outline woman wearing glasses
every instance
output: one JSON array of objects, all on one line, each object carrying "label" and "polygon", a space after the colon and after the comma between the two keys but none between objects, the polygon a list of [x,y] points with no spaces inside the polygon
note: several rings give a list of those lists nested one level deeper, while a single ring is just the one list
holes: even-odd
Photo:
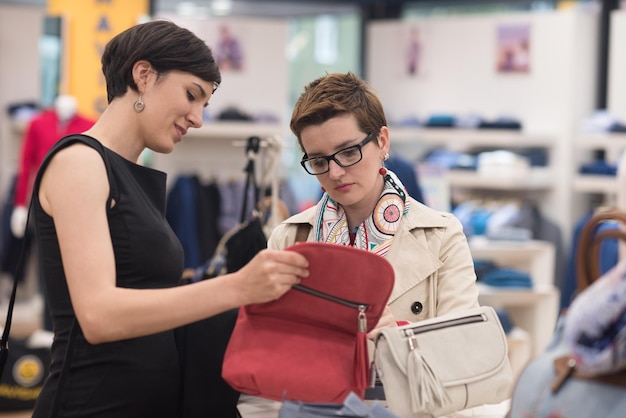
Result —
[{"label": "woman wearing glasses", "polygon": [[362,80],[352,73],[324,75],[310,83],[299,98],[292,114],[291,127],[304,153],[301,163],[306,172],[316,177],[325,192],[317,205],[286,220],[272,232],[268,246],[275,249],[283,248],[294,243],[298,229],[303,226],[309,230],[307,240],[353,246],[371,251],[385,257],[395,269],[395,285],[384,316],[368,337],[374,338],[380,329],[408,321],[414,322],[454,311],[478,306],[478,293],[473,262],[461,223],[450,214],[439,212],[425,206],[410,197],[396,175],[384,167],[384,161],[389,158],[390,136],[382,105],[373,90]]}]

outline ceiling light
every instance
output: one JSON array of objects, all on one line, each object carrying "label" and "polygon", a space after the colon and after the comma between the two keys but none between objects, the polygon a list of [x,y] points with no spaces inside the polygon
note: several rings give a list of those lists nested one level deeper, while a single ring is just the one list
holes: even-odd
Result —
[{"label": "ceiling light", "polygon": [[214,0],[211,4],[211,8],[213,15],[218,16],[224,16],[230,14],[232,7],[232,0]]}]

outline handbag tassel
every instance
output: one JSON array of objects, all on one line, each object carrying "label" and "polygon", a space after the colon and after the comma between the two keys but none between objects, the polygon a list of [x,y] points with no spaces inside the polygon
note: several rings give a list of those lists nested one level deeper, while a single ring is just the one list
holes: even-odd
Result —
[{"label": "handbag tassel", "polygon": [[429,365],[417,348],[417,341],[415,337],[411,337],[409,340],[410,349],[407,367],[408,380],[411,397],[411,405],[413,412],[417,413],[429,410],[430,404],[435,408],[441,407],[445,404],[450,402],[450,398],[440,380],[437,378]]},{"label": "handbag tassel", "polygon": [[358,329],[355,353],[354,374],[354,379],[355,385],[358,389],[365,390],[369,385],[369,380],[370,376],[369,369],[369,360],[367,338],[367,321],[365,313],[365,306],[359,306],[358,325]]}]

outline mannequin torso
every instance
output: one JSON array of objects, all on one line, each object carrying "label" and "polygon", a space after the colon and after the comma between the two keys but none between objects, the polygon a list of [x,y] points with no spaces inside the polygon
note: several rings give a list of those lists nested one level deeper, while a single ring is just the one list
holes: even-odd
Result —
[{"label": "mannequin torso", "polygon": [[77,114],[77,101],[75,97],[67,95],[60,95],[55,101],[54,107],[43,111],[32,119],[27,129],[23,140],[19,167],[14,199],[14,208],[11,221],[11,229],[14,236],[21,238],[24,233],[27,211],[28,197],[32,189],[32,181],[45,156],[52,146],[60,139],[69,134],[81,133],[92,127],[94,121]]}]

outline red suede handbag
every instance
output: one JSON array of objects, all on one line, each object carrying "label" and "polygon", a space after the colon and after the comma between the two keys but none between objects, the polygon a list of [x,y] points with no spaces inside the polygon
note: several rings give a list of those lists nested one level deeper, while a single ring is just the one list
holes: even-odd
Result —
[{"label": "red suede handbag", "polygon": [[250,305],[241,308],[225,354],[222,372],[223,379],[239,392],[279,401],[288,399],[309,402],[342,402],[351,391],[362,397],[369,382],[369,361],[367,349],[367,333],[376,326],[388,301],[394,284],[394,273],[390,264],[382,257],[362,249],[325,243],[304,242],[292,245],[286,249],[299,252],[308,259],[310,275],[279,299],[268,303]]}]

